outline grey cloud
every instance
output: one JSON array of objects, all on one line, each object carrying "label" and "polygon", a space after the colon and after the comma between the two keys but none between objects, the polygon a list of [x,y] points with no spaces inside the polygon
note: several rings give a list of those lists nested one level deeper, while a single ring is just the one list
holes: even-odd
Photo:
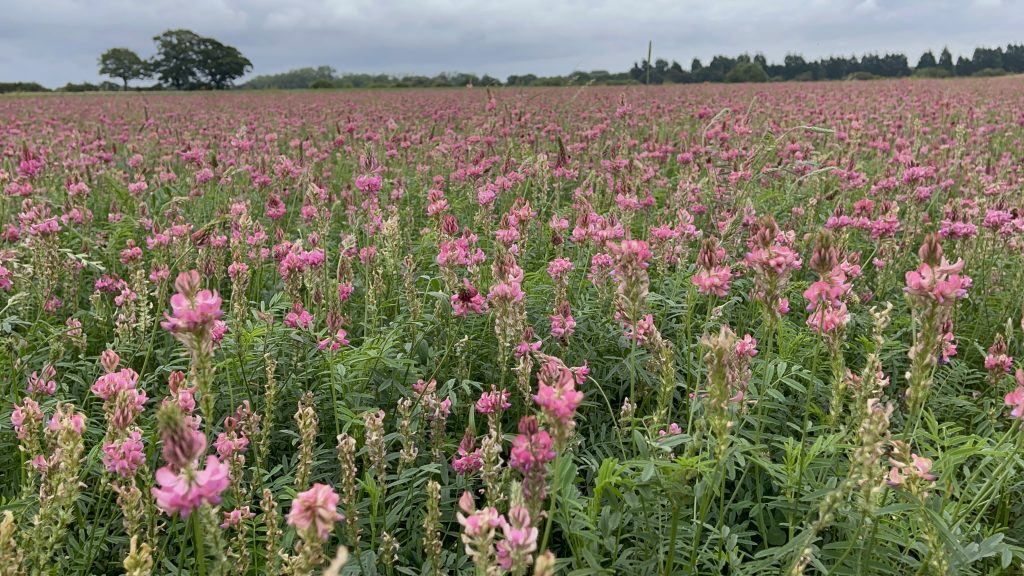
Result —
[{"label": "grey cloud", "polygon": [[810,58],[835,54],[901,51],[914,61],[923,50],[949,46],[954,53],[970,52],[977,45],[995,46],[1024,40],[1024,0],[535,0],[476,2],[465,0],[177,0],[0,0],[0,81],[33,80],[55,87],[69,81],[98,81],[96,59],[107,47],[126,46],[147,57],[153,50],[151,37],[169,28],[188,28],[236,46],[253,61],[256,73],[274,73],[301,66],[330,65],[343,72],[435,73],[455,70],[504,76],[523,73],[562,74],[578,69],[624,70],[646,55],[647,41],[653,41],[655,56],[687,64],[695,56],[706,60],[713,55],[762,52],[775,61],[793,51]]}]

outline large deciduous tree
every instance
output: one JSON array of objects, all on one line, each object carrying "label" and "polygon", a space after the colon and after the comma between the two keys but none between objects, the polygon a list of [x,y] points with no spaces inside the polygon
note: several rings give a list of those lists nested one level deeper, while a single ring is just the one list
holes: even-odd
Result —
[{"label": "large deciduous tree", "polygon": [[204,38],[201,44],[200,53],[200,64],[201,74],[209,87],[216,89],[229,88],[234,80],[243,76],[252,68],[252,63],[236,48],[225,45],[218,41],[211,38]]},{"label": "large deciduous tree", "polygon": [[100,74],[108,76],[122,80],[124,89],[127,90],[129,81],[136,79],[148,77],[149,71],[146,62],[133,51],[127,48],[110,48],[99,57],[99,70]]},{"label": "large deciduous tree", "polygon": [[189,30],[178,29],[167,31],[153,38],[157,45],[157,53],[152,62],[152,68],[162,83],[176,89],[194,89],[203,88],[220,89],[229,87],[235,79],[239,78],[252,69],[252,63],[236,48],[224,44],[214,39],[201,36]]},{"label": "large deciduous tree", "polygon": [[187,30],[179,29],[167,31],[153,38],[157,45],[157,53],[151,61],[152,69],[161,83],[176,89],[189,89],[198,88],[201,84],[199,55],[203,38],[197,34]]}]

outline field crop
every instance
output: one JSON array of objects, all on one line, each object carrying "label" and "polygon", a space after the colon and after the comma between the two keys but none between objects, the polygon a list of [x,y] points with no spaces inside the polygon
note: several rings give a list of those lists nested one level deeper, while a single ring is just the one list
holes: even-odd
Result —
[{"label": "field crop", "polygon": [[49,96],[0,98],[0,570],[0,574],[539,574],[1020,574],[1024,560],[1024,369],[1024,211],[1024,79],[1010,79],[665,87]]}]

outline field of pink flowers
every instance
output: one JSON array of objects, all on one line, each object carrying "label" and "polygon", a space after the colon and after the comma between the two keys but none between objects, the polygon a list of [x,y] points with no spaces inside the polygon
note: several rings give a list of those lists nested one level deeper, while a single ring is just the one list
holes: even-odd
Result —
[{"label": "field of pink flowers", "polygon": [[1024,79],[669,87],[5,97],[0,102],[0,575],[431,574],[1020,574],[1024,560],[1024,369],[1024,296]]}]

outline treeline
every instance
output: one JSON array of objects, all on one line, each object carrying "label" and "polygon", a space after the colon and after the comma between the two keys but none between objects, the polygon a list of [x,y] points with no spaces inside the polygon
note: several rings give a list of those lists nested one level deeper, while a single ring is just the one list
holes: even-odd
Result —
[{"label": "treeline", "polygon": [[410,88],[488,86],[556,86],[590,84],[636,84],[627,72],[612,74],[606,71],[575,72],[567,76],[540,77],[532,74],[509,76],[505,82],[486,74],[482,76],[470,73],[446,72],[434,76],[351,73],[340,74],[330,66],[301,68],[277,74],[256,76],[241,86],[248,89],[335,89],[358,88]]},{"label": "treeline", "polygon": [[653,84],[723,82],[810,81],[912,77],[941,78],[959,76],[990,76],[1024,72],[1024,45],[1009,45],[1005,48],[977,48],[971,58],[960,56],[955,60],[948,49],[943,49],[938,58],[930,51],[924,53],[913,68],[905,55],[897,53],[842,57],[835,56],[809,61],[796,54],[787,55],[781,63],[769,63],[764,55],[716,56],[706,64],[695,57],[687,70],[677,62],[657,58],[652,65],[645,60],[634,64],[630,71],[615,73],[602,70],[590,71],[577,71],[567,75],[542,77],[531,74],[509,76],[504,83],[489,75],[480,76],[464,73],[445,73],[434,76],[373,74],[340,74],[330,66],[302,68],[278,74],[258,76],[243,84],[243,88],[256,89],[379,88],[486,86],[539,86]]},{"label": "treeline", "polygon": [[[719,82],[813,81],[913,77],[935,78],[985,76],[1024,73],[1024,44],[1010,44],[1003,48],[976,48],[971,57],[959,56],[955,60],[948,49],[943,49],[937,58],[932,51],[923,53],[912,68],[906,55],[895,53],[844,57],[834,56],[809,61],[797,54],[787,55],[782,62],[769,63],[763,54],[713,57],[707,64],[695,57],[687,70],[677,62],[659,59],[634,63],[629,71],[615,73],[603,70],[577,71],[563,76],[511,75],[504,82],[492,76],[455,72],[445,72],[434,76],[351,73],[340,73],[330,66],[308,67],[277,74],[255,76],[241,86],[248,89],[394,88],[488,86],[564,86],[577,85],[674,84]],[[170,30],[154,38],[158,53],[146,60],[126,48],[112,48],[100,56],[100,73],[120,80],[125,90],[133,79],[157,78],[158,83],[141,89],[151,90],[169,88],[182,90],[231,88],[235,80],[252,70],[252,63],[235,48],[186,30]],[[73,92],[114,90],[117,84],[105,81],[100,83],[69,83],[57,91]],[[39,84],[30,82],[0,82],[0,93],[50,91]]]},{"label": "treeline", "polygon": [[121,89],[120,85],[109,81],[104,81],[97,84],[88,82],[76,83],[68,83],[63,86],[53,90],[38,83],[34,82],[0,82],[0,94],[8,93],[56,92],[82,92],[115,91]]},{"label": "treeline", "polygon": [[473,74],[453,72],[442,73],[434,76],[413,75],[359,74],[354,73],[340,74],[331,66],[320,66],[315,68],[310,67],[297,69],[277,74],[257,76],[245,83],[243,87],[253,89],[307,89],[330,88],[366,88],[463,87],[469,85],[494,86],[503,84],[500,80],[489,75],[479,76]]},{"label": "treeline", "polygon": [[787,55],[781,63],[769,63],[761,53],[752,57],[747,54],[736,57],[716,56],[706,65],[695,57],[688,71],[676,62],[670,63],[662,59],[655,60],[653,67],[646,60],[635,64],[628,73],[631,79],[640,84],[727,82],[808,81],[852,79],[895,78],[912,76],[938,78],[947,77],[990,76],[1024,72],[1024,45],[1009,44],[1006,48],[976,48],[971,58],[960,56],[954,61],[949,49],[943,49],[937,59],[932,51],[924,52],[912,69],[905,54],[894,53],[882,55],[868,54],[861,57],[831,57],[808,61],[798,54]]}]

